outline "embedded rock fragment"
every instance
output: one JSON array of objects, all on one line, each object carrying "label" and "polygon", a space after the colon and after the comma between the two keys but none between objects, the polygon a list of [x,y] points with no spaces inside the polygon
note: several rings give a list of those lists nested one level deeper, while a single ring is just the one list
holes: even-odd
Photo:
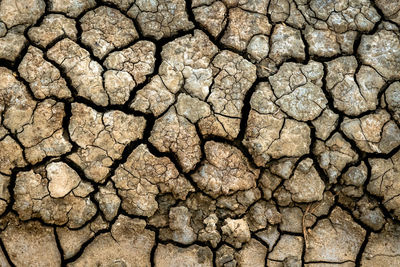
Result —
[{"label": "embedded rock fragment", "polygon": [[195,126],[182,116],[178,115],[175,108],[173,106],[168,112],[156,121],[152,130],[149,140],[160,152],[173,152],[177,157],[183,171],[187,172],[193,169],[200,160],[201,156],[200,140],[197,134]]},{"label": "embedded rock fragment", "polygon": [[266,57],[268,56],[269,50],[270,49],[269,44],[269,39],[267,36],[263,35],[254,35],[256,36],[252,37],[247,47],[246,53],[247,52],[250,56],[250,57],[256,61],[260,61]]},{"label": "embedded rock fragment", "polygon": [[363,151],[373,153],[388,153],[400,145],[400,130],[394,121],[390,120],[390,115],[387,111],[380,109],[375,112],[375,113],[364,116],[360,118],[352,119],[345,118],[341,124],[341,128],[346,136],[354,140],[359,148]]},{"label": "embedded rock fragment", "polygon": [[394,119],[399,123],[400,123],[400,82],[394,82],[389,86],[385,92],[385,101],[386,99],[388,109],[391,113]]},{"label": "embedded rock fragment", "polygon": [[240,150],[236,148],[226,144],[210,141],[205,143],[205,153],[206,157],[201,166],[192,176],[193,179],[197,184],[201,190],[213,197],[217,197],[223,195],[229,195],[240,190],[245,190],[256,186],[256,180],[259,174],[259,170],[252,167]]},{"label": "embedded rock fragment", "polygon": [[400,230],[398,225],[392,222],[386,224],[382,232],[378,233],[371,233],[361,259],[361,266],[385,266],[390,265],[394,266],[400,264]]},{"label": "embedded rock fragment", "polygon": [[369,183],[367,186],[367,190],[371,193],[379,197],[383,198],[382,204],[397,218],[400,218],[400,211],[399,207],[400,195],[400,182],[398,178],[400,174],[398,167],[400,162],[400,152],[398,152],[390,158],[386,159],[369,159],[370,164],[372,168],[371,171],[371,178]]},{"label": "embedded rock fragment", "polygon": [[120,159],[125,148],[129,143],[141,138],[145,127],[145,118],[126,114],[120,111],[109,111],[105,113],[101,113],[83,104],[72,103],[72,115],[68,128],[71,138],[79,147],[78,151],[69,156],[75,163],[82,167],[87,177],[96,182],[101,182],[105,179],[114,160]]},{"label": "embedded rock fragment", "polygon": [[318,156],[318,161],[320,166],[324,171],[327,175],[330,183],[335,183],[337,178],[340,174],[347,164],[354,162],[358,159],[358,155],[352,148],[350,144],[343,137],[340,133],[336,132],[332,137],[328,139],[325,143],[321,141],[317,140],[314,148],[312,152]]},{"label": "embedded rock fragment", "polygon": [[362,65],[357,72],[358,64],[356,59],[353,55],[347,57],[340,57],[326,63],[327,67],[326,86],[334,101],[334,106],[345,114],[355,116],[369,110],[374,110],[378,104],[378,94],[386,82],[384,80],[372,67]]},{"label": "embedded rock fragment", "polygon": [[284,184],[285,188],[292,194],[292,200],[296,202],[312,202],[322,200],[323,194],[325,188],[324,183],[321,179],[317,171],[313,165],[313,161],[311,158],[307,158],[299,163],[293,175],[290,179],[286,180]]},{"label": "embedded rock fragment", "polygon": [[323,64],[314,61],[312,61],[306,65],[295,63],[284,63],[276,74],[269,77],[270,82],[275,96],[278,98],[275,103],[280,107],[282,111],[297,120],[306,121],[315,119],[326,107],[327,101],[322,90]]},{"label": "embedded rock fragment", "polygon": [[213,266],[213,254],[211,250],[207,247],[203,247],[198,245],[193,245],[189,247],[185,248],[178,247],[171,244],[164,245],[160,243],[155,250],[154,259],[154,263],[156,267],[171,266],[188,266],[205,267],[209,267]]},{"label": "embedded rock fragment", "polygon": [[81,37],[83,44],[88,45],[92,50],[94,55],[100,59],[101,59],[111,51],[117,48],[117,49],[127,45],[131,42],[139,37],[132,21],[119,11],[110,7],[102,6],[86,13],[80,20],[80,25],[82,29],[82,35]]},{"label": "embedded rock fragment", "polygon": [[132,266],[145,267],[150,266],[150,254],[155,242],[155,232],[145,229],[146,225],[146,221],[139,219],[132,219],[123,215],[119,215],[119,216],[111,228],[110,232],[100,234],[87,246],[80,257],[75,261],[69,264],[68,266],[107,266],[115,265],[120,266]]},{"label": "embedded rock fragment", "polygon": [[225,225],[221,227],[221,228],[223,235],[223,240],[228,243],[232,245],[236,248],[241,248],[243,244],[248,242],[249,240],[250,242],[251,236],[250,231],[247,222],[243,219],[237,219],[235,220],[229,218],[225,220]]},{"label": "embedded rock fragment", "polygon": [[362,187],[367,179],[368,175],[367,165],[363,162],[361,162],[360,165],[350,167],[346,172],[342,174],[342,182],[347,186],[343,189],[343,193],[351,197],[360,197],[364,194],[363,189]]},{"label": "embedded rock fragment", "polygon": [[180,176],[178,171],[170,160],[166,157],[157,157],[150,153],[146,145],[142,144],[137,147],[129,156],[126,162],[119,166],[111,178],[113,180],[118,191],[118,195],[122,198],[122,208],[130,214],[150,217],[155,213],[158,208],[156,197],[159,192],[171,192],[181,199],[185,199],[188,192],[193,190],[189,182],[184,178]]},{"label": "embedded rock fragment", "polygon": [[193,23],[189,19],[186,11],[185,0],[158,0],[154,1],[146,0],[136,0],[128,12],[129,16],[136,19],[143,34],[147,37],[151,37],[157,40],[175,35],[176,33],[189,30],[194,27]]},{"label": "embedded rock fragment", "polygon": [[391,30],[387,30],[382,28],[372,35],[362,35],[360,45],[357,51],[363,64],[370,66],[375,69],[378,73],[388,80],[393,80],[400,79],[400,44],[399,29]]},{"label": "embedded rock fragment", "polygon": [[349,261],[353,262],[355,261],[360,248],[364,240],[366,231],[360,226],[354,222],[351,216],[340,208],[336,206],[328,218],[320,220],[317,224],[311,231],[306,240],[305,262],[319,262],[321,261],[329,263],[329,262],[333,263]]},{"label": "embedded rock fragment", "polygon": [[22,78],[28,82],[33,93],[37,98],[42,99],[50,96],[54,96],[61,99],[71,97],[71,93],[67,86],[66,82],[63,77],[61,77],[60,71],[53,65],[49,62],[44,59],[44,54],[40,49],[30,46],[27,52],[18,67],[18,71]]},{"label": "embedded rock fragment", "polygon": [[228,22],[225,32],[221,39],[221,43],[227,46],[240,51],[244,51],[247,47],[248,43],[253,36],[258,34],[269,35],[271,29],[271,25],[268,20],[267,16],[257,13],[249,12],[244,10],[240,8],[233,8],[229,9]]},{"label": "embedded rock fragment", "polygon": [[52,12],[59,12],[75,18],[85,11],[92,8],[96,5],[96,1],[94,0],[49,0],[48,7],[49,5],[49,11]]},{"label": "embedded rock fragment", "polygon": [[106,92],[103,86],[102,77],[103,68],[99,63],[91,59],[89,52],[82,48],[77,43],[67,38],[55,44],[47,53],[48,58],[59,64],[71,81],[71,84],[75,89],[79,95],[91,101],[97,105],[105,106],[108,105],[109,100]]},{"label": "embedded rock fragment", "polygon": [[45,11],[46,6],[45,1],[41,0],[31,0],[22,2],[17,0],[5,0],[0,3],[0,21],[6,24],[7,28],[9,29],[15,26],[22,25],[25,27],[29,27],[31,25],[35,24],[36,22],[42,15]]},{"label": "embedded rock fragment", "polygon": [[59,38],[65,36],[74,41],[76,41],[77,37],[77,31],[74,19],[68,18],[61,14],[50,14],[45,16],[43,20],[39,26],[33,27],[29,29],[28,34],[29,38],[34,44],[39,46],[45,48],[50,44]]},{"label": "embedded rock fragment", "polygon": [[0,237],[9,256],[12,263],[18,266],[61,266],[61,256],[58,249],[53,229],[48,226],[44,226],[38,221],[21,222],[15,215],[11,214],[2,219],[2,223],[0,223],[6,227],[0,232]]},{"label": "embedded rock fragment", "polygon": [[24,152],[27,160],[31,163],[34,164],[49,156],[59,156],[68,152],[71,150],[72,146],[65,135],[65,131],[62,126],[64,115],[65,117],[64,104],[61,102],[57,102],[51,99],[38,103],[33,114],[29,122],[28,122],[23,126],[22,131],[17,134],[18,139],[25,148]]},{"label": "embedded rock fragment", "polygon": [[66,225],[71,228],[78,228],[83,225],[95,215],[96,211],[96,207],[89,197],[89,195],[93,190],[90,185],[84,183],[73,169],[64,163],[51,163],[46,166],[47,175],[44,170],[19,172],[16,178],[14,193],[15,202],[13,208],[22,220],[28,220],[34,218],[41,218],[45,223],[59,225]]}]

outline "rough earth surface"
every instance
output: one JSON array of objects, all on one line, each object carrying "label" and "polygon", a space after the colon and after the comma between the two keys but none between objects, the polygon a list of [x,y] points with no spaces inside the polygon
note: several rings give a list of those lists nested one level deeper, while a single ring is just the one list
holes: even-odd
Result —
[{"label": "rough earth surface", "polygon": [[352,266],[375,267],[400,266],[400,1],[379,0],[1,0],[0,5],[0,266],[39,266],[248,267],[305,267]]}]

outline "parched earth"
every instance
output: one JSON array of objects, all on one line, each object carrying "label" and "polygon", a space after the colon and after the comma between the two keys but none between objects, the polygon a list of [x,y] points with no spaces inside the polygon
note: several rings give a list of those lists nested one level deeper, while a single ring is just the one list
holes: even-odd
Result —
[{"label": "parched earth", "polygon": [[120,266],[225,267],[246,266],[257,267],[400,266],[400,1],[395,0],[20,0],[1,0],[0,9],[0,266]]}]

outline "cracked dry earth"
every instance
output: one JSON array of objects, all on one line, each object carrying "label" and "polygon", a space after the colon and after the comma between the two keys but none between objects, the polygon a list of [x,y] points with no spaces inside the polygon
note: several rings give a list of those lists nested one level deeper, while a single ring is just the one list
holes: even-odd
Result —
[{"label": "cracked dry earth", "polygon": [[400,266],[400,0],[66,0],[1,0],[0,8],[0,266],[142,266],[203,267],[268,266],[276,267],[385,266]]}]

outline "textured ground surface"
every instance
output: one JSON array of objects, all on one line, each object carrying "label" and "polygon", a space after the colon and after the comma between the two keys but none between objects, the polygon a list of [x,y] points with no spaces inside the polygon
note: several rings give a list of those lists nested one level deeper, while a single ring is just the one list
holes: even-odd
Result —
[{"label": "textured ground surface", "polygon": [[0,9],[0,266],[225,266],[320,267],[337,266],[400,266],[400,0],[104,0],[1,0]]}]

